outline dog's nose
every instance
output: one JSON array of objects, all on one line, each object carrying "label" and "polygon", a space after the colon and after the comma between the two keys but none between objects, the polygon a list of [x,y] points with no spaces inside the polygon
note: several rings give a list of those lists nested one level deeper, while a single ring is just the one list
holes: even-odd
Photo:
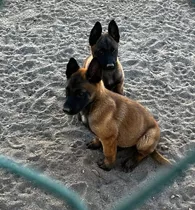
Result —
[{"label": "dog's nose", "polygon": [[64,105],[63,110],[65,113],[70,113],[71,112],[71,108],[66,106],[65,107]]},{"label": "dog's nose", "polygon": [[107,69],[114,69],[115,65],[112,63],[108,64],[107,64],[106,68],[107,66]]}]

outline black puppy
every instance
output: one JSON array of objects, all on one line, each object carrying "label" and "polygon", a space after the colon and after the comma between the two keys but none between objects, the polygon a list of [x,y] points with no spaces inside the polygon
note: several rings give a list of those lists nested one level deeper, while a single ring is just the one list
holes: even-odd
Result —
[{"label": "black puppy", "polygon": [[91,50],[91,54],[84,62],[84,63],[83,67],[87,69],[89,65],[93,58],[94,57],[96,57],[101,65],[103,70],[102,73],[102,79],[106,88],[114,92],[118,93],[122,95],[124,94],[123,90],[124,74],[121,63],[119,62],[118,57],[118,45],[120,37],[119,32],[118,26],[114,20],[111,20],[108,26],[108,33],[102,34],[102,27],[100,23],[101,22],[96,22],[90,33],[89,42]]}]

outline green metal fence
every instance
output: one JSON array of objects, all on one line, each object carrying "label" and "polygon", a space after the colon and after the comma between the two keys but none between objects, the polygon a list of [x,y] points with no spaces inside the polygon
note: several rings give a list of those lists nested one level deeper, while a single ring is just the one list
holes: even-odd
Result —
[{"label": "green metal fence", "polygon": [[0,8],[3,4],[3,0],[0,0]]},{"label": "green metal fence", "polygon": [[[74,210],[87,210],[86,206],[81,200],[78,195],[58,182],[29,168],[25,167],[17,163],[2,155],[0,157],[0,168],[3,168],[24,178],[30,181],[39,187],[44,189],[57,197],[62,199]],[[130,197],[124,199],[124,200],[120,201],[118,205],[113,210],[133,210],[141,206],[145,201],[147,199],[153,195],[160,192],[165,186],[175,180],[175,178],[181,175],[190,165],[195,163],[195,151],[191,151],[188,156],[181,160],[176,164],[169,169],[164,170],[160,170],[160,172],[155,180],[147,185],[144,189],[142,187],[142,190],[137,192]]]}]

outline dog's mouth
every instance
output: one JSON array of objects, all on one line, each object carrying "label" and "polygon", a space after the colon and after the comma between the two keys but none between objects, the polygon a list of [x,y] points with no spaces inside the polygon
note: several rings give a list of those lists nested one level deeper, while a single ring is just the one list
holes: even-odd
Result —
[{"label": "dog's mouth", "polygon": [[89,100],[89,94],[86,93],[84,96],[85,97],[71,96],[66,97],[65,104],[64,102],[63,109],[64,113],[68,114],[69,115],[75,115],[79,113],[81,111],[88,105],[90,101]]},{"label": "dog's mouth", "polygon": [[75,115],[79,113],[80,111],[78,107],[71,106],[69,103],[65,102],[63,108],[64,113],[68,115]]}]

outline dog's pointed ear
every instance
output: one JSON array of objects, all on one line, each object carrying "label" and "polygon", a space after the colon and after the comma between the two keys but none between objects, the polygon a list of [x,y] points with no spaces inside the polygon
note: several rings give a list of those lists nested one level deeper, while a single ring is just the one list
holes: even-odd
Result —
[{"label": "dog's pointed ear", "polygon": [[108,33],[111,37],[112,35],[112,37],[118,44],[120,37],[119,30],[117,25],[115,21],[113,20],[111,20],[108,26]]},{"label": "dog's pointed ear", "polygon": [[97,83],[101,81],[102,77],[102,69],[100,64],[98,60],[96,59],[98,58],[93,58],[90,64],[89,65],[88,69],[86,73],[86,77],[89,82],[92,83]]},{"label": "dog's pointed ear", "polygon": [[69,79],[73,73],[74,73],[79,70],[80,67],[79,66],[77,62],[74,58],[70,58],[69,62],[67,64],[66,71],[66,75],[67,79]]},{"label": "dog's pointed ear", "polygon": [[92,45],[96,44],[97,41],[100,37],[102,33],[102,27],[100,23],[100,22],[97,21],[91,31],[90,34],[89,38],[89,42],[90,46],[94,46]]}]

